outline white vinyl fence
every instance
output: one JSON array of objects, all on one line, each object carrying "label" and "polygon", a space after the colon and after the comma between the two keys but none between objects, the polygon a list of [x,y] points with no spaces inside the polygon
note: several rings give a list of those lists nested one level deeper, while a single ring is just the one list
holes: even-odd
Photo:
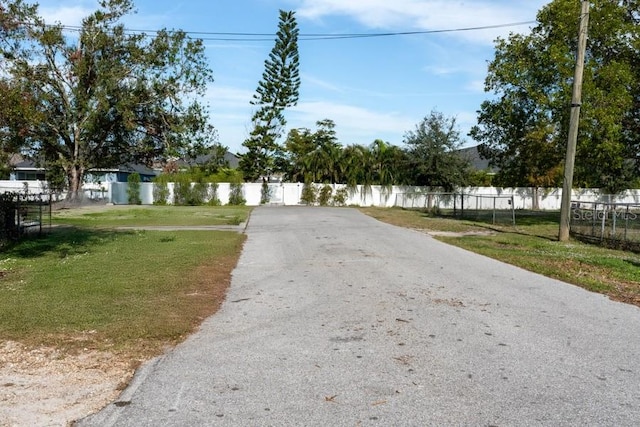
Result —
[{"label": "white vinyl fence", "polygon": [[[397,186],[390,187],[372,186],[359,186],[354,189],[347,189],[348,196],[345,205],[350,206],[406,207],[410,200],[415,202],[428,200],[430,194],[442,194],[423,187]],[[536,191],[531,188],[470,187],[457,190],[465,195],[494,197],[498,195],[503,204],[513,195],[513,208],[518,209],[532,209],[536,206],[542,210],[560,210],[562,189],[540,189]],[[106,183],[99,186],[88,184],[83,187],[85,198],[114,204],[128,204],[128,183]],[[571,201],[618,203],[640,203],[640,189],[629,190],[617,196],[603,195],[596,189],[575,189],[572,193]],[[270,194],[269,204],[286,205],[302,205],[301,199],[303,183],[280,183],[278,184],[269,184]],[[27,192],[33,194],[48,193],[46,183],[39,181],[0,181],[0,192]],[[259,206],[261,199],[262,183],[244,183],[241,188],[247,206]],[[154,204],[154,183],[140,183],[140,193],[142,204]],[[217,189],[217,197],[222,205],[228,204],[231,187],[230,183],[219,183]],[[169,193],[167,200],[169,204],[173,203],[174,197],[173,193],[174,187],[173,182],[167,185]],[[331,185],[333,196],[339,188],[347,188],[344,184]],[[315,184],[318,190],[325,185]],[[63,193],[57,197],[65,198]]]},{"label": "white vinyl fence", "polygon": [[[560,210],[562,189],[547,189],[535,191],[530,188],[469,187],[457,192],[472,196],[494,197],[504,204],[513,203],[514,209],[532,209],[536,206],[542,210]],[[425,201],[432,192],[425,188],[417,187],[395,186],[391,187],[371,186],[359,186],[354,189],[347,189],[348,196],[345,204],[349,206],[406,207],[407,194]],[[640,203],[640,190],[629,190],[617,196],[602,195],[596,190],[585,190],[577,189],[572,192],[572,201],[597,202]],[[303,184],[295,183],[283,183],[281,184],[269,184],[270,199],[269,204],[286,205],[302,205],[301,199]],[[116,204],[128,204],[127,183],[114,183],[109,186],[106,197],[108,202]],[[241,189],[247,205],[252,206],[258,206],[261,200],[262,184],[258,183],[244,183]],[[141,198],[143,204],[153,204],[153,183],[141,183]],[[229,203],[230,183],[219,183],[217,190],[217,197],[223,206]],[[168,203],[172,204],[174,184],[168,183],[169,192]],[[338,184],[331,185],[333,196],[337,190],[347,186]],[[318,190],[325,185],[315,184]],[[534,203],[534,197],[537,197],[537,203]]]}]

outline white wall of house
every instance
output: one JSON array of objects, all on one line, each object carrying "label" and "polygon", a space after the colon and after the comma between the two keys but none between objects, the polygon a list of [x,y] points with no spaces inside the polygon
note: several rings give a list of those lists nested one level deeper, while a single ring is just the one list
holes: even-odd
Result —
[{"label": "white wall of house", "polygon": [[86,183],[94,183],[98,185],[103,184],[101,183],[117,182],[118,178],[117,172],[109,171],[91,171],[86,173],[85,178]]}]

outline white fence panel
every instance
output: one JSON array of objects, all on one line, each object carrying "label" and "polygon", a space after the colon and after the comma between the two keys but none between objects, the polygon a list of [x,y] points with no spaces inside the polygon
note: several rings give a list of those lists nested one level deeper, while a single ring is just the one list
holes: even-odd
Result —
[{"label": "white fence panel", "polygon": [[28,194],[40,194],[48,192],[47,186],[47,182],[38,180],[36,181],[20,181],[4,180],[0,180],[0,193],[10,192],[25,193],[25,189]]},{"label": "white fence panel", "polygon": [[[429,189],[421,187],[403,186],[384,187],[378,186],[358,186],[354,189],[348,189],[347,205],[360,206],[378,206],[382,207],[403,206],[407,203],[406,194],[413,194],[415,207],[422,207],[425,196],[419,196],[415,194],[427,194]],[[515,209],[534,209],[534,198],[537,193],[537,206],[542,210],[560,210],[562,189],[549,189],[515,188],[481,187],[467,187],[457,192],[477,196],[513,196]],[[83,186],[85,197],[94,200],[101,200],[115,204],[128,204],[127,183],[104,183],[98,189],[94,183]],[[627,203],[640,203],[640,189],[628,190],[616,196],[603,195],[596,189],[573,189],[571,200],[588,202]],[[269,185],[271,193],[270,203],[288,205],[301,205],[302,183],[280,183]],[[24,192],[26,187],[31,194],[47,193],[46,181],[0,181],[0,192]],[[244,197],[248,206],[255,206],[261,203],[262,183],[245,183],[242,187]],[[142,204],[152,204],[154,200],[154,183],[140,183]],[[230,183],[218,183],[217,196],[223,206],[229,203]],[[172,205],[174,198],[174,183],[168,183],[168,203]],[[337,190],[347,186],[340,184],[331,185],[334,196]],[[325,185],[316,184],[318,190]]]},{"label": "white fence panel", "polygon": [[[358,186],[348,190],[348,196],[346,204],[350,206],[367,206],[390,207],[394,206],[413,207],[426,207],[428,189],[423,187],[401,186],[386,187],[376,186]],[[515,209],[533,209],[535,190],[530,188],[467,187],[458,191],[473,196],[499,196],[506,197],[513,196],[514,205]],[[628,203],[640,203],[640,190],[629,190],[617,196],[602,195],[596,190],[574,189],[572,193],[572,200]],[[288,205],[300,205],[303,185],[299,183],[269,184],[271,194],[270,203]],[[542,210],[560,210],[562,189],[539,189],[537,192],[538,208]],[[246,183],[242,185],[243,196],[248,206],[256,206],[260,204],[262,193],[262,183]],[[110,183],[108,188],[109,202],[116,204],[127,204],[127,183]],[[153,183],[141,183],[142,204],[153,204]],[[218,183],[217,196],[223,206],[229,203],[230,183]],[[168,184],[169,194],[168,203],[173,203],[173,183]],[[331,185],[334,196],[337,190],[347,186],[340,184]],[[410,206],[406,205],[408,194],[412,194],[413,202]],[[325,185],[316,184],[318,191]],[[18,184],[15,188],[22,188]]]}]

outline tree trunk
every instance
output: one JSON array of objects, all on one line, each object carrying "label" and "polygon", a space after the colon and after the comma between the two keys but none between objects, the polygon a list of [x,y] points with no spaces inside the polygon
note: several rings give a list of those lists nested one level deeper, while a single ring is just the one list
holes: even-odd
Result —
[{"label": "tree trunk", "polygon": [[69,185],[67,194],[66,201],[72,203],[81,203],[83,196],[82,190],[82,186],[84,175],[84,168],[77,165],[71,165],[66,171]]},{"label": "tree trunk", "polygon": [[533,187],[532,192],[532,210],[537,211],[539,210],[539,188],[537,187]]}]

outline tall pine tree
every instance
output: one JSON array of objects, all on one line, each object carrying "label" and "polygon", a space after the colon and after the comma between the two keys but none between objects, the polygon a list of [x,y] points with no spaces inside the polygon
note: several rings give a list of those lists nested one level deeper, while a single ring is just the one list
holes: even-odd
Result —
[{"label": "tall pine tree", "polygon": [[247,148],[247,153],[243,155],[240,161],[240,166],[246,181],[254,181],[262,177],[268,176],[274,169],[276,156],[282,150],[278,142],[286,123],[283,109],[297,105],[300,84],[299,69],[298,38],[299,32],[294,12],[281,10],[275,44],[266,62],[262,78],[251,102],[257,109],[252,117],[253,128],[248,139],[244,141],[243,146]]}]

